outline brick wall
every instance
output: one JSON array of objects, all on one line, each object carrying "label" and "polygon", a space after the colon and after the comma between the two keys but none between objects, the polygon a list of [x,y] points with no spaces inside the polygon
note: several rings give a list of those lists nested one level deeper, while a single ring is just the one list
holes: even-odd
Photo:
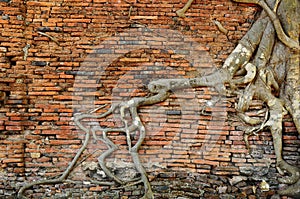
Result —
[{"label": "brick wall", "polygon": [[[0,197],[13,198],[22,183],[56,176],[65,169],[80,147],[85,134],[76,128],[73,121],[74,114],[85,112],[99,106],[146,95],[146,85],[152,80],[160,78],[188,78],[209,73],[220,67],[229,54],[254,21],[258,8],[250,5],[239,5],[228,0],[214,0],[196,1],[189,10],[186,18],[178,18],[174,12],[182,7],[185,1],[155,0],[113,0],[109,1],[99,0],[83,0],[23,1],[13,0],[9,2],[0,2],[0,25],[2,30],[0,34],[0,88],[1,94],[0,121]],[[265,132],[250,138],[251,147],[256,150],[249,156],[243,140],[243,132],[237,129],[243,124],[233,117],[235,98],[219,98],[218,94],[211,88],[190,89],[175,91],[168,100],[153,106],[142,107],[139,112],[147,130],[147,136],[141,148],[140,153],[157,197],[166,198],[176,198],[180,196],[188,198],[204,197],[213,198],[217,193],[223,197],[243,198],[247,195],[252,198],[268,198],[278,187],[274,150],[270,132]],[[91,140],[81,160],[70,177],[72,182],[45,187],[39,186],[25,193],[32,198],[77,197],[93,198],[97,196],[103,198],[139,198],[143,189],[138,185],[114,190],[86,182],[94,178],[104,179],[95,174],[95,170],[88,172],[86,165],[97,162],[97,158],[106,148],[103,143]],[[115,172],[128,171],[123,173],[124,177],[130,177],[138,175],[132,168],[130,156],[126,150],[126,138],[121,134],[113,133],[109,136],[121,147],[108,161],[108,165],[116,167]],[[284,122],[285,142],[284,154],[290,163],[299,165],[299,140],[295,127],[288,116]],[[107,118],[86,122],[86,125],[94,125],[109,126],[118,124],[117,113]],[[215,26],[213,20],[218,20],[229,32],[226,36]],[[263,191],[258,186],[265,179],[271,186],[270,191]],[[253,113],[263,105],[258,101],[251,106]],[[216,105],[208,105],[215,100],[219,100]]]}]

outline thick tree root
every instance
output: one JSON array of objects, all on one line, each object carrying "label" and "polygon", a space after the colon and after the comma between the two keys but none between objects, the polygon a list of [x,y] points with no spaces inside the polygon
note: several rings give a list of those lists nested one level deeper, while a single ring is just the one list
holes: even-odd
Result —
[{"label": "thick tree root", "polygon": [[[282,155],[282,117],[287,114],[287,110],[291,113],[299,133],[300,113],[299,77],[300,72],[299,63],[299,28],[288,32],[291,37],[288,37],[284,32],[278,17],[275,14],[277,10],[285,10],[288,5],[283,8],[278,8],[281,6],[278,0],[275,3],[273,12],[264,0],[233,0],[237,2],[253,3],[260,5],[268,16],[268,18],[264,18],[262,13],[260,20],[259,18],[241,41],[239,45],[233,52],[226,61],[224,65],[233,75],[241,68],[245,68],[257,46],[258,47],[255,55],[251,63],[258,68],[255,78],[251,80],[253,76],[248,75],[249,71],[255,70],[243,69],[248,72],[245,77],[235,80],[235,84],[248,83],[248,85],[243,93],[240,97],[236,108],[241,119],[252,126],[245,128],[244,140],[249,150],[248,136],[255,135],[264,128],[269,128],[272,134],[277,161],[277,168],[279,173],[283,175],[288,174],[288,176],[278,179],[281,183],[292,184],[286,190],[280,191],[280,195],[299,196],[299,178],[300,180],[299,168],[290,165],[283,160]],[[278,80],[273,69],[267,65],[273,55],[276,59],[282,55],[278,54],[283,52],[276,52],[277,48],[272,48],[276,45],[275,32],[281,42],[285,44],[291,51],[287,50],[289,58],[287,62],[289,66],[287,70],[287,84],[282,99],[276,98],[272,92],[279,92],[281,85],[278,84]],[[244,114],[248,109],[253,97],[256,97],[266,103],[269,109],[268,114],[266,114],[267,118],[258,125],[259,121],[251,118]],[[299,21],[297,17],[295,24],[290,25],[289,27],[299,27]],[[249,55],[244,57],[242,49],[248,49]],[[235,62],[233,61],[242,57],[243,61]],[[293,9],[289,14],[292,13],[296,16]],[[294,8],[298,12],[299,14],[299,8]],[[245,80],[250,79],[250,84]],[[287,17],[287,23],[291,20]],[[246,78],[247,75],[251,78]]]},{"label": "thick tree root", "polygon": [[[210,75],[197,78],[187,79],[165,79],[153,81],[149,83],[148,88],[149,92],[153,94],[148,97],[133,98],[128,101],[113,105],[108,111],[100,115],[84,114],[76,116],[76,123],[79,128],[87,132],[88,130],[80,121],[84,119],[97,119],[105,117],[111,114],[118,109],[120,118],[123,124],[122,127],[116,128],[105,127],[105,128],[100,127],[94,128],[90,130],[95,140],[104,142],[108,148],[105,152],[100,155],[98,159],[99,165],[106,174],[109,177],[119,184],[122,185],[128,183],[123,181],[113,174],[106,166],[105,161],[112,153],[118,149],[118,148],[108,136],[108,132],[120,132],[126,135],[128,149],[136,169],[141,174],[141,179],[137,181],[144,183],[144,199],[153,199],[154,197],[146,172],[140,160],[138,151],[144,140],[146,133],[145,128],[136,110],[141,106],[156,104],[167,99],[172,91],[188,88],[203,86],[214,86],[219,92],[226,93],[224,85],[228,80],[228,74],[223,70],[222,70]],[[131,134],[138,134],[138,140],[132,146]],[[102,131],[102,135],[99,139],[95,131]],[[127,119],[130,114],[130,120]],[[129,127],[128,124],[132,124]],[[216,85],[216,80],[218,81]]]},{"label": "thick tree root", "polygon": [[292,197],[296,199],[300,199],[300,178],[296,183],[283,189],[284,190],[279,190],[278,192],[280,195]]},{"label": "thick tree root", "polygon": [[299,42],[295,40],[292,39],[286,35],[281,25],[280,21],[277,16],[271,8],[270,10],[270,8],[264,0],[234,0],[232,1],[243,3],[251,3],[259,5],[264,9],[269,16],[274,25],[275,28],[277,33],[278,38],[287,46],[292,49],[295,49],[300,50]]},{"label": "thick tree root", "polygon": [[289,175],[290,173],[290,176],[287,176],[279,179],[278,178],[279,182],[287,184],[293,184],[300,180],[300,169],[291,165],[290,165],[284,161],[281,161],[277,162],[277,167],[280,172],[284,174],[286,171]]}]

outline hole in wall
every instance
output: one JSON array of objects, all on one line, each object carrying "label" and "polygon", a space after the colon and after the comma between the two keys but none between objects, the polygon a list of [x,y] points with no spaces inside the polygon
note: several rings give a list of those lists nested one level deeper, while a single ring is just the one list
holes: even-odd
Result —
[{"label": "hole in wall", "polygon": [[[16,61],[14,60],[14,56],[8,56],[6,57],[8,62],[9,62],[10,66],[16,66]],[[2,0],[0,0],[0,1],[1,1]]]}]

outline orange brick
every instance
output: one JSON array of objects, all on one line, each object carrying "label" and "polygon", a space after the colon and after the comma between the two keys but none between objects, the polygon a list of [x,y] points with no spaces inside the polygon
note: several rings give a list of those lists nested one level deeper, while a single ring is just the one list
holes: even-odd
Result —
[{"label": "orange brick", "polygon": [[27,1],[26,4],[28,7],[32,7],[30,6],[37,7],[50,7],[55,6],[56,3],[54,2],[48,2],[34,1]]},{"label": "orange brick", "polygon": [[3,163],[16,163],[23,162],[23,158],[10,158],[2,160]]},{"label": "orange brick", "polygon": [[96,187],[92,187],[88,190],[92,191],[96,191],[96,192],[104,190],[103,189],[103,187],[102,186],[98,186]]},{"label": "orange brick", "polygon": [[66,23],[90,23],[91,21],[91,19],[63,19],[63,22]]},{"label": "orange brick", "polygon": [[13,131],[21,131],[22,130],[22,126],[6,126],[6,130]]},{"label": "orange brick", "polygon": [[77,144],[81,144],[81,140],[50,140],[50,144],[53,145],[66,145]]}]

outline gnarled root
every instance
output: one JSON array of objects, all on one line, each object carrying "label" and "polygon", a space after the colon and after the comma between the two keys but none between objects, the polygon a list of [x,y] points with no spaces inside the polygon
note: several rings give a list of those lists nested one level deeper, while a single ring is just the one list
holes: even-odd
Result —
[{"label": "gnarled root", "polygon": [[296,183],[283,189],[284,190],[279,190],[278,192],[280,195],[292,197],[296,199],[299,199],[300,197],[300,178]]},{"label": "gnarled root", "polygon": [[[286,35],[282,27],[279,19],[272,9],[270,8],[264,0],[234,0],[232,1],[243,3],[253,3],[261,6],[265,11],[268,15],[272,21],[278,37],[285,45],[292,49],[296,49],[298,50],[300,49],[299,42],[294,40]],[[276,8],[275,10],[278,8],[274,7]]]},{"label": "gnarled root", "polygon": [[[122,127],[118,128],[114,128],[106,127],[104,128],[100,127],[92,128],[91,131],[94,138],[96,140],[104,142],[108,148],[105,152],[101,154],[98,158],[99,165],[106,174],[109,177],[119,184],[123,185],[127,183],[120,179],[110,171],[107,167],[105,163],[106,158],[119,148],[108,137],[107,133],[112,132],[120,132],[125,133],[127,142],[128,148],[133,160],[135,166],[137,170],[141,175],[141,179],[136,182],[141,183],[145,184],[144,185],[145,191],[143,198],[148,199],[152,199],[154,198],[152,190],[145,170],[139,158],[138,151],[145,137],[145,128],[143,125],[137,112],[137,107],[144,105],[151,105],[165,100],[169,96],[170,92],[169,93],[170,85],[168,83],[154,84],[149,85],[149,90],[153,95],[149,97],[134,98],[126,102],[123,102],[119,104],[112,105],[110,109],[104,113],[100,115],[83,114],[76,117],[75,122],[78,127],[85,132],[89,132],[89,130],[79,121],[86,118],[92,118],[97,119],[105,117],[113,113],[118,108],[120,112],[120,118],[123,123]],[[139,136],[137,141],[133,147],[130,134],[139,132]],[[97,138],[96,131],[102,131],[102,135],[101,138]],[[131,121],[129,121],[125,118],[127,113],[131,116]],[[133,125],[127,125],[131,122]]]},{"label": "gnarled root", "polygon": [[277,162],[277,166],[278,172],[279,170],[281,174],[287,173],[291,175],[279,179],[278,178],[279,182],[287,184],[293,184],[300,180],[300,169],[289,164],[282,160],[282,161]]}]

